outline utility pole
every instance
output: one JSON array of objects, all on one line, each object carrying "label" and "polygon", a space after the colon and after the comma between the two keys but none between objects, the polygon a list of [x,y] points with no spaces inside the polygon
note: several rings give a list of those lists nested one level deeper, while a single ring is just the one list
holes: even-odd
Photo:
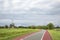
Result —
[{"label": "utility pole", "polygon": [[[8,0],[9,4],[9,13],[11,13],[11,14],[13,13],[12,10],[13,3],[12,5],[12,0]],[[15,27],[13,17],[13,15],[12,15],[11,22],[11,28],[14,28]]]}]

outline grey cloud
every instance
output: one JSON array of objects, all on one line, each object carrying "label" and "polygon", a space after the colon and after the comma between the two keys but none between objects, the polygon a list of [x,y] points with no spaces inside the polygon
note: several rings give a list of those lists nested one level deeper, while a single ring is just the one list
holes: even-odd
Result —
[{"label": "grey cloud", "polygon": [[24,19],[24,16],[26,15],[22,14],[0,14],[0,19]]},{"label": "grey cloud", "polygon": [[[47,24],[47,23],[52,21],[54,24],[59,25],[60,24],[59,20],[60,21],[59,17],[60,19],[60,3],[57,3],[57,2],[49,6],[54,7],[51,9],[44,9],[33,7],[35,8],[31,8],[28,10],[20,9],[15,9],[17,10],[13,9],[2,10],[1,8],[2,6],[0,8],[0,19],[4,19],[2,20],[7,19],[12,20],[10,19],[16,20],[20,20],[20,21],[16,23],[15,21],[16,26],[17,25],[21,25],[19,24],[24,25],[41,25],[39,24],[43,25],[41,24]],[[2,25],[6,24],[10,24],[9,23],[5,23],[9,21],[1,22],[0,20],[0,25],[4,24]],[[2,4],[0,2],[0,4],[1,6]],[[26,20],[28,22],[23,21]],[[55,15],[57,16],[54,16]],[[21,20],[22,20],[22,21],[21,22]]]},{"label": "grey cloud", "polygon": [[49,13],[47,14],[56,15],[60,15],[60,2],[57,2],[51,5],[53,8],[47,12]]},{"label": "grey cloud", "polygon": [[[20,16],[18,16],[19,14],[18,15],[14,15],[14,16],[17,16],[16,18],[18,18],[18,19],[13,18],[14,19],[14,22],[16,25],[19,25],[20,24],[20,25],[45,25],[48,24],[49,22],[51,22],[57,25],[59,25],[60,23],[59,21],[60,21],[59,17],[60,17],[60,15],[31,15],[31,14],[29,15],[26,14],[25,18],[22,17]],[[2,20],[0,20],[0,23],[2,23],[2,24],[8,24],[11,23],[11,21],[8,22],[8,20],[4,21],[4,18],[6,19],[5,17],[4,17]],[[7,19],[9,19],[9,17],[6,15],[7,16]],[[22,20],[21,18],[23,18]],[[16,22],[15,20],[17,20]],[[23,15],[22,15],[23,16]],[[3,20],[3,21],[2,21]],[[19,20],[19,21],[18,20]],[[18,21],[18,22],[17,22]],[[8,22],[8,23],[7,22]]]}]

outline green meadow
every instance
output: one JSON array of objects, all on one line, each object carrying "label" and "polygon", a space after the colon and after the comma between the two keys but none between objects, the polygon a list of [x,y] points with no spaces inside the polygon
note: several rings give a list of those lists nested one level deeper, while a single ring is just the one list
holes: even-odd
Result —
[{"label": "green meadow", "polygon": [[53,40],[60,40],[60,29],[57,29],[53,30],[49,30],[49,32]]},{"label": "green meadow", "polygon": [[29,33],[36,32],[39,30],[37,29],[26,29],[22,28],[24,29],[20,28],[12,28],[8,29],[0,29],[0,40],[11,40],[16,37],[24,35]]}]

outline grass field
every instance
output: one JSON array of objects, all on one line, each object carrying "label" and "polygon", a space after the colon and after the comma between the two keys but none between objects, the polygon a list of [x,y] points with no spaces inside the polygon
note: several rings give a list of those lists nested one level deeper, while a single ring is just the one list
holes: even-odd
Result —
[{"label": "grass field", "polygon": [[21,35],[25,34],[38,31],[38,29],[22,29],[20,28],[16,29],[13,28],[9,29],[0,29],[0,40],[11,40],[16,37],[19,36],[23,36]]},{"label": "grass field", "polygon": [[58,30],[49,30],[50,35],[51,35],[53,40],[60,40],[60,31]]}]

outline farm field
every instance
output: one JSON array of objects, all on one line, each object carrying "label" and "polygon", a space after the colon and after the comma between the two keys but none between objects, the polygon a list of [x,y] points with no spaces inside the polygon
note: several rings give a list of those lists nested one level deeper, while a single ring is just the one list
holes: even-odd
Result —
[{"label": "farm field", "polygon": [[60,32],[57,28],[57,30],[49,30],[50,35],[51,35],[53,40],[60,40]]},{"label": "farm field", "polygon": [[39,30],[37,29],[28,29],[16,28],[17,29],[13,28],[9,28],[11,29],[0,29],[0,40],[12,40],[14,38],[18,36],[22,36],[22,35],[34,32],[37,32]]}]

